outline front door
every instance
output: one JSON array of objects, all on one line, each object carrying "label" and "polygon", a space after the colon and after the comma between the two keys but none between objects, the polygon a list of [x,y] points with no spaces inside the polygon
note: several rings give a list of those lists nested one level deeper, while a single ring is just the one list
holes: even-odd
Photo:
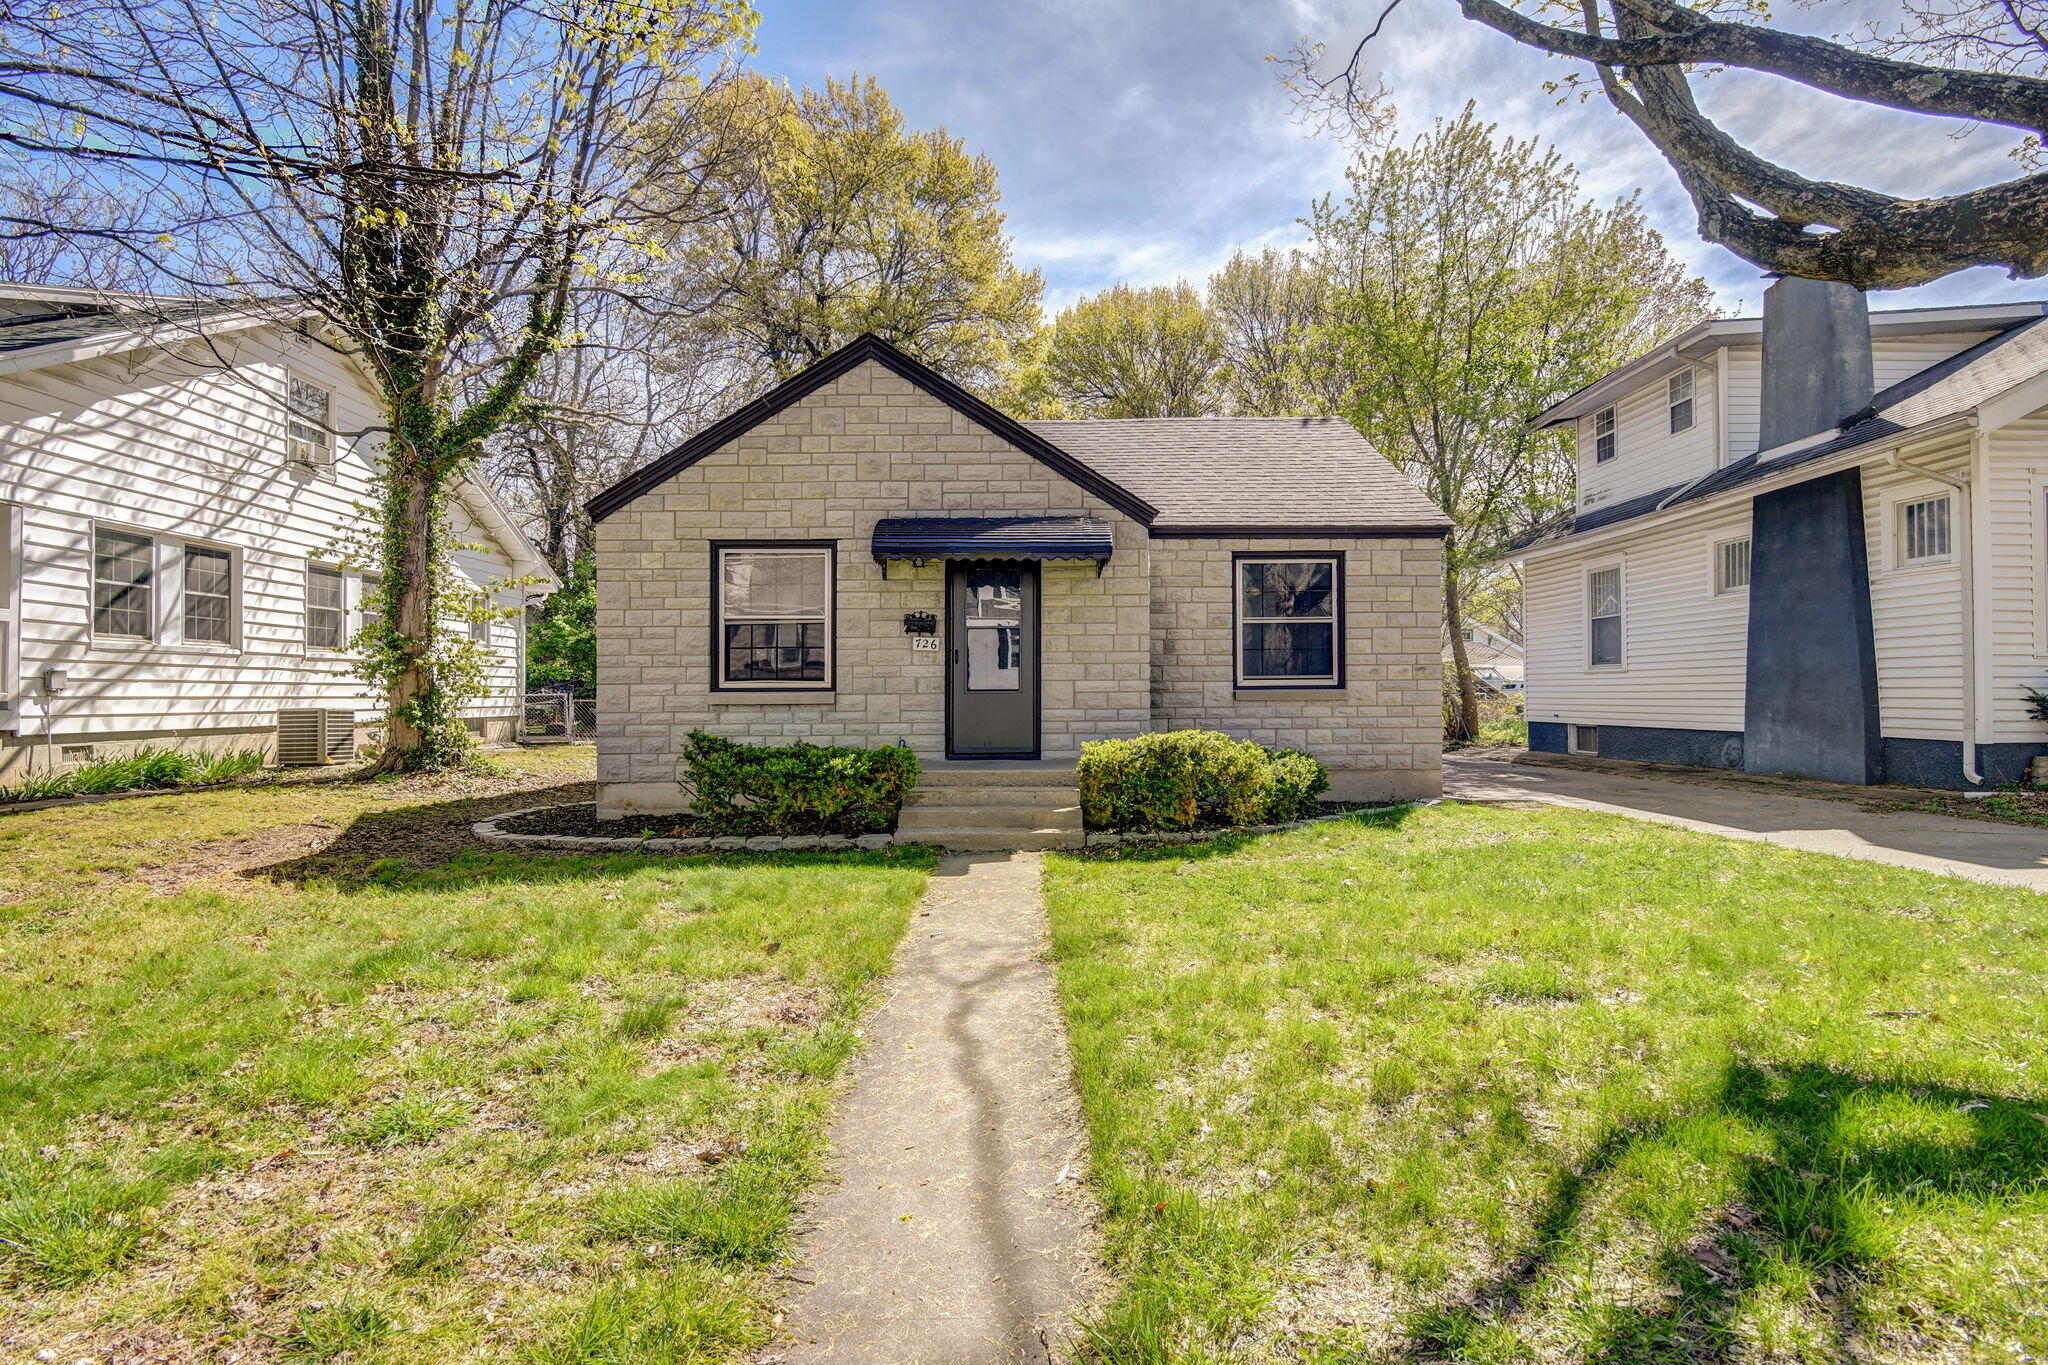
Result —
[{"label": "front door", "polygon": [[1038,574],[1035,562],[952,562],[948,575],[948,753],[954,757],[1035,757],[1038,749]]}]

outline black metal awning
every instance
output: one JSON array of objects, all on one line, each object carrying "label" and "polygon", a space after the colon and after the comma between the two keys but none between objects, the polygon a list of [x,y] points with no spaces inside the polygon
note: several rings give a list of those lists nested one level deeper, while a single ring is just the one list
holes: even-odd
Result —
[{"label": "black metal awning", "polygon": [[1112,530],[1106,521],[1092,517],[897,517],[878,520],[873,533],[872,552],[877,562],[964,559],[1092,560],[1099,567],[1112,556]]}]

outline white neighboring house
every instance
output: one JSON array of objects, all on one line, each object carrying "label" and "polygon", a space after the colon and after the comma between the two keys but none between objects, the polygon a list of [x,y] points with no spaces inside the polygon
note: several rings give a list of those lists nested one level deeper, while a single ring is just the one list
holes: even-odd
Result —
[{"label": "white neighboring house", "polygon": [[[359,726],[376,721],[380,704],[353,670],[347,643],[361,622],[366,577],[340,569],[337,546],[369,524],[381,421],[372,389],[349,356],[320,340],[314,327],[238,309],[35,286],[0,285],[0,783],[51,757],[60,766],[143,742],[203,749],[260,748],[294,762],[352,754]],[[517,720],[525,650],[523,602],[553,586],[519,587],[512,580],[546,576],[545,566],[489,489],[474,481],[459,489],[456,527],[458,570],[512,614],[471,631],[490,645],[496,662],[492,695],[469,708],[468,723],[488,738],[510,738]]]},{"label": "white neighboring house", "polygon": [[2048,303],[1869,311],[1848,287],[1785,279],[1766,293],[1765,317],[1706,322],[1549,408],[1536,424],[1576,431],[1579,494],[1574,512],[1526,536],[1515,551],[1526,569],[1527,712],[1532,749],[1805,775],[1858,784],[1885,781],[1965,789],[2020,780],[2030,759],[2048,751],[2048,726],[2027,716],[2026,688],[2048,685]]},{"label": "white neighboring house", "polygon": [[[1521,695],[1525,681],[1524,649],[1520,644],[1482,624],[1468,621],[1463,627],[1467,661],[1477,682],[1493,691],[1511,697]],[[1442,657],[1448,668],[1454,657],[1450,641],[1446,638]]]}]

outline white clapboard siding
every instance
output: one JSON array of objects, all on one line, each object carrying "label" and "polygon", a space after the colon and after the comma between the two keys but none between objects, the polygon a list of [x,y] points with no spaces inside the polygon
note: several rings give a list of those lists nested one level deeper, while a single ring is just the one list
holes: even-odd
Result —
[{"label": "white clapboard siding", "polygon": [[2048,409],[1995,432],[1988,440],[1991,606],[1988,625],[1992,633],[1990,738],[1998,742],[2039,743],[2048,740],[2048,726],[2027,716],[2027,687],[2048,691],[2048,604],[2043,603],[2044,564],[2048,564]]},{"label": "white clapboard siding", "polygon": [[1761,423],[1762,397],[1762,352],[1760,346],[1725,347],[1719,354],[1726,371],[1723,381],[1723,391],[1727,417],[1722,433],[1724,444],[1722,463],[1729,463],[1757,452]]},{"label": "white clapboard siding", "polygon": [[[1711,558],[1714,544],[1749,533],[1749,505],[1745,501],[1581,552],[1531,557],[1525,566],[1527,664],[1525,703],[1529,720],[1734,731],[1743,729],[1748,597],[1743,592],[1715,596]],[[1619,670],[1587,667],[1586,578],[1591,571],[1612,564],[1623,567],[1624,663]]]},{"label": "white clapboard siding", "polygon": [[1916,336],[1874,338],[1872,344],[1875,388],[1881,391],[1989,338],[1994,333],[1986,332],[1950,333]]},{"label": "white clapboard siding", "polygon": [[[57,700],[56,732],[80,735],[268,728],[280,707],[354,708],[368,718],[376,703],[343,654],[307,646],[305,600],[308,564],[335,562],[369,523],[373,460],[381,447],[377,404],[355,367],[331,349],[281,329],[261,328],[183,345],[40,369],[0,378],[0,501],[13,504],[19,528],[19,659],[0,689],[17,700],[17,726],[38,735],[44,719],[39,689],[24,685],[50,664],[66,669],[70,688]],[[95,524],[230,550],[234,557],[240,639],[231,647],[94,639],[91,617],[91,545]],[[290,371],[333,390],[338,457],[331,469],[309,471],[286,462],[283,394]],[[507,693],[480,710],[504,714],[518,685],[517,632],[500,629],[494,681]],[[481,584],[504,578],[513,560],[496,544],[486,553],[465,552],[460,568]],[[457,527],[464,540],[490,540],[477,525]]]},{"label": "white clapboard siding", "polygon": [[1694,425],[1675,436],[1669,429],[1668,377],[1657,379],[1620,398],[1616,404],[1616,455],[1605,463],[1595,463],[1595,417],[1588,415],[1577,422],[1579,506],[1582,510],[1625,499],[1700,477],[1712,467],[1716,420],[1714,368],[1710,365],[1694,366]]},{"label": "white clapboard siding", "polygon": [[[1953,490],[1921,474],[1873,463],[1863,466],[1864,510],[1882,734],[1892,738],[1959,739],[1962,712],[1964,634],[1961,609],[1962,571],[1958,560],[1931,566],[1907,566],[1900,564],[1899,507],[1904,502]],[[1968,445],[1964,442],[1934,455],[1915,456],[1915,462],[1958,476],[1968,473]],[[1956,544],[1961,548],[1961,526],[1955,526]]]}]

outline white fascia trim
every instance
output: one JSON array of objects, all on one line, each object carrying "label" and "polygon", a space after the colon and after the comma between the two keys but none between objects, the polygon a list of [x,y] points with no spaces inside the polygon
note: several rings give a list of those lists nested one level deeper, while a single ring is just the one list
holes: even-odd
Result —
[{"label": "white fascia trim", "polygon": [[480,478],[470,477],[462,480],[456,493],[465,507],[491,534],[512,561],[513,577],[538,576],[544,581],[527,590],[544,595],[551,594],[561,588],[562,584],[493,489]]},{"label": "white fascia trim", "polygon": [[140,328],[105,333],[77,341],[55,342],[25,349],[0,358],[0,377],[29,372],[61,364],[76,363],[123,353],[146,346],[170,344],[288,322],[293,320],[273,314],[236,312],[188,322],[156,324]]},{"label": "white fascia trim", "polygon": [[1976,412],[1979,426],[1987,434],[1998,431],[2048,405],[2048,372],[2044,372],[2018,384],[1978,405]]},{"label": "white fascia trim", "polygon": [[1955,414],[1862,446],[1742,484],[1700,500],[1684,503],[1666,510],[1654,511],[1584,535],[1529,547],[1505,556],[1496,562],[1528,561],[1566,553],[1589,553],[1638,532],[1681,524],[1686,519],[1724,509],[1732,498],[1751,498],[1763,493],[1867,463],[1884,460],[1907,447],[1974,428],[1974,413]]},{"label": "white fascia trim", "polygon": [[[1762,342],[1761,318],[1717,319],[1696,325],[1669,342],[1573,392],[1540,413],[1528,423],[1529,430],[1545,430],[1574,420],[1609,404],[1622,393],[1644,384],[1682,363],[1696,363],[1720,348]],[[1936,308],[1875,311],[1870,314],[1872,339],[1992,329],[2048,314],[2048,302],[2031,301],[2011,304],[1965,305]]]}]

